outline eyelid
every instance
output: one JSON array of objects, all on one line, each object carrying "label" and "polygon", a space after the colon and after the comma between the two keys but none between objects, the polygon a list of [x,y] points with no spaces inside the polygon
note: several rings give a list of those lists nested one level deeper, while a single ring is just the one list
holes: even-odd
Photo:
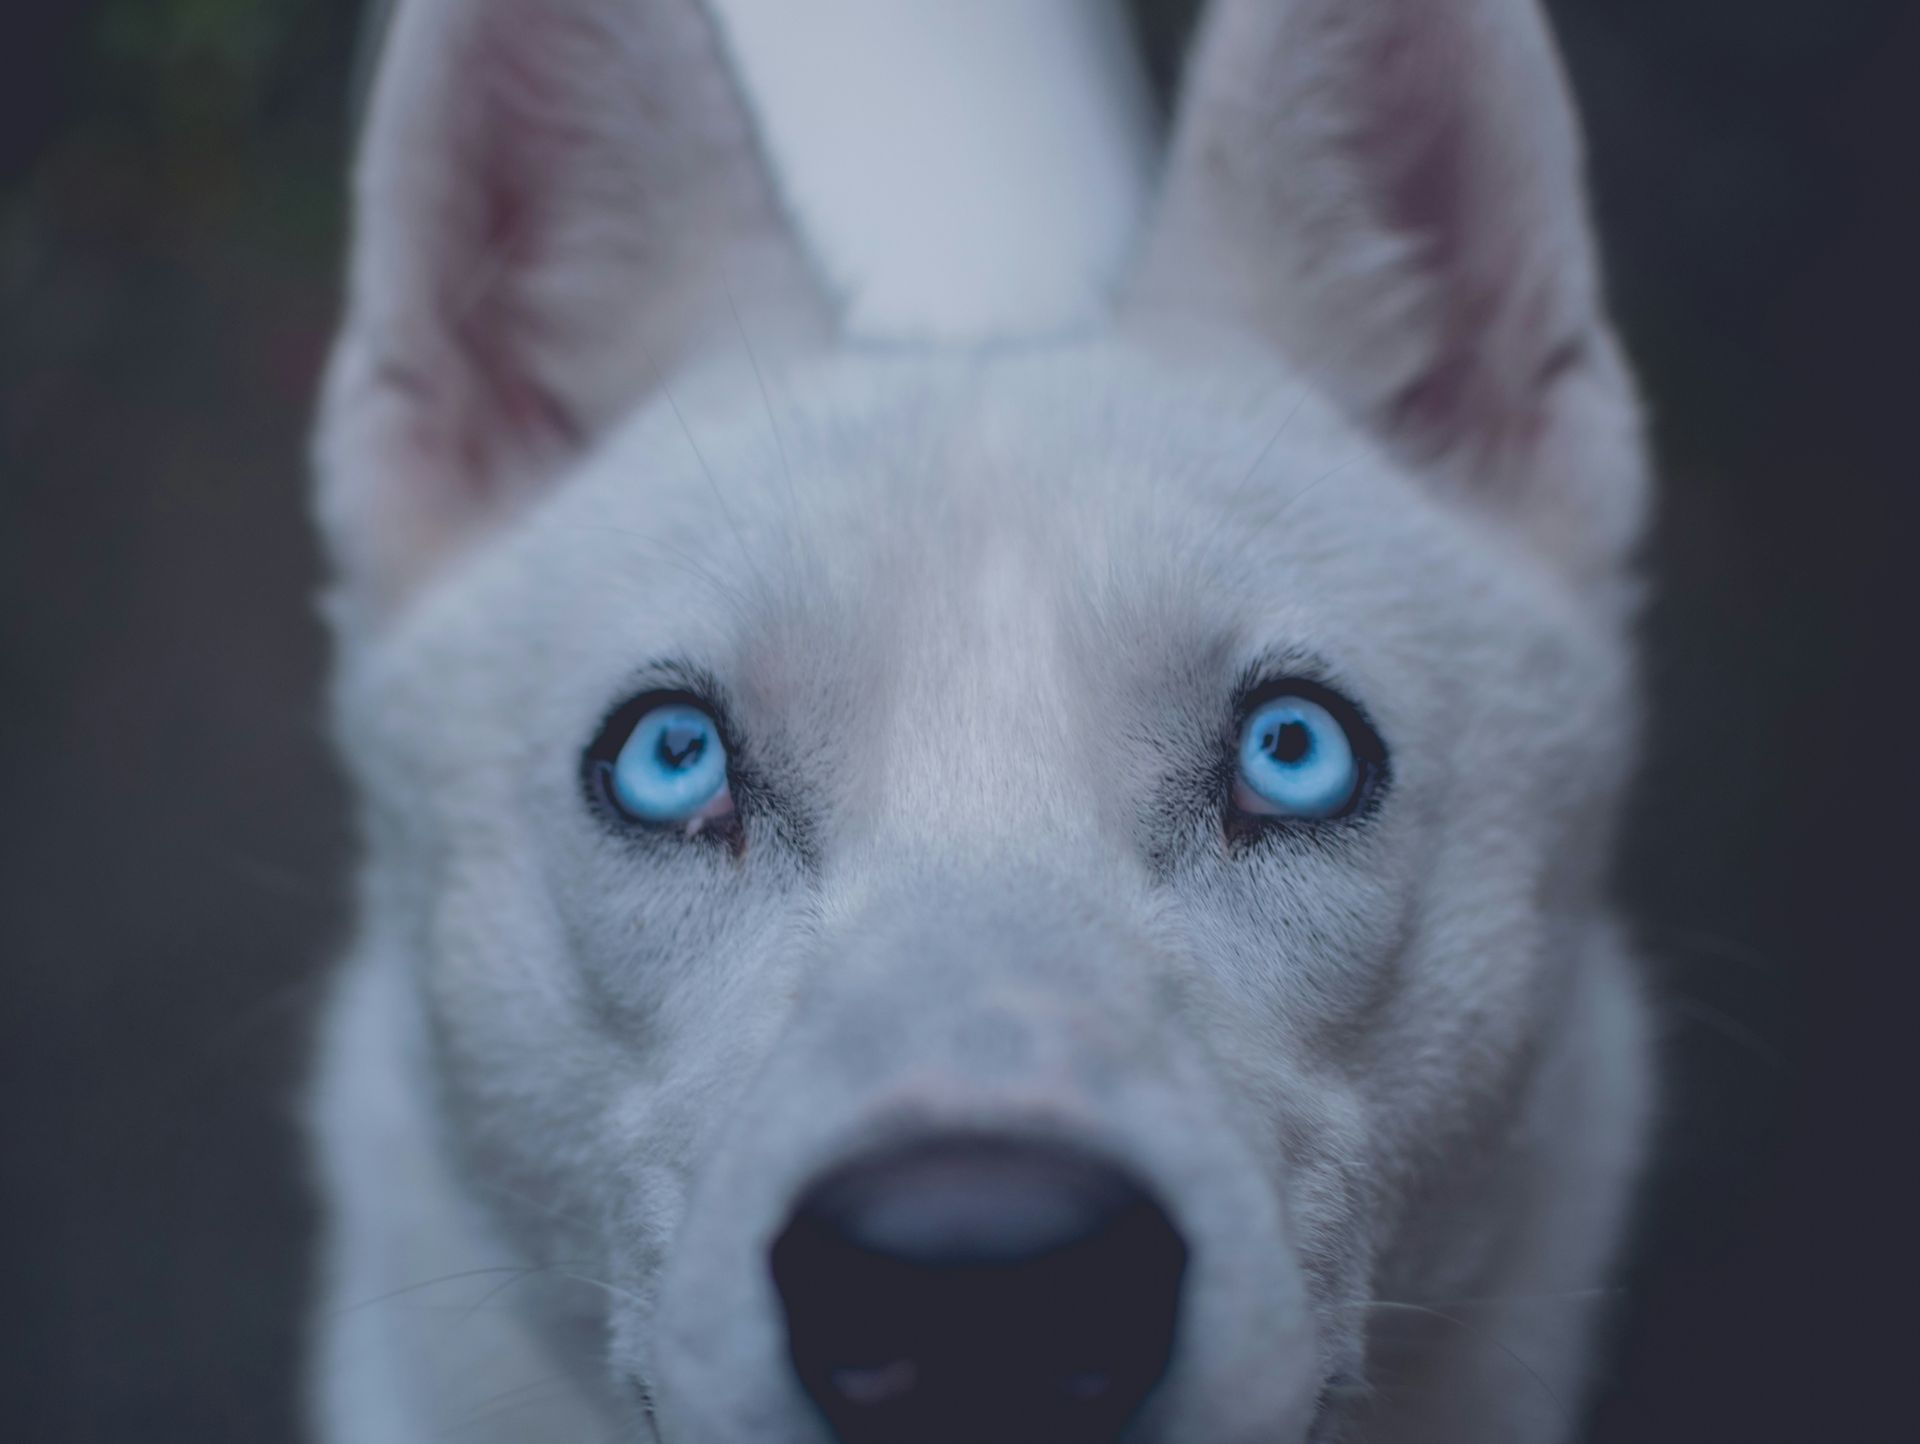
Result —
[{"label": "eyelid", "polygon": [[667,657],[648,662],[629,675],[615,711],[643,698],[654,697],[663,705],[670,701],[680,701],[705,711],[726,729],[730,730],[731,699],[727,689],[716,675],[700,664],[678,657]]},{"label": "eyelid", "polygon": [[1313,660],[1295,657],[1288,668],[1249,668],[1236,689],[1233,711],[1233,725],[1235,732],[1260,708],[1283,696],[1296,695],[1327,709],[1349,732],[1356,741],[1365,740],[1370,744],[1369,760],[1383,761],[1388,750],[1368,710],[1354,696],[1352,690],[1335,681],[1333,670]]},{"label": "eyelid", "polygon": [[616,694],[620,699],[601,716],[595,737],[600,739],[623,713],[630,722],[636,722],[648,709],[677,702],[697,708],[712,718],[730,757],[739,756],[739,733],[734,723],[735,710],[728,690],[711,670],[684,657],[670,656],[644,663],[627,676],[626,685]]},{"label": "eyelid", "polygon": [[1262,706],[1282,696],[1298,695],[1327,707],[1338,714],[1340,708],[1353,706],[1342,689],[1330,679],[1329,670],[1315,660],[1295,657],[1288,666],[1278,667],[1266,665],[1249,667],[1243,675],[1235,693],[1236,717],[1243,719]]}]

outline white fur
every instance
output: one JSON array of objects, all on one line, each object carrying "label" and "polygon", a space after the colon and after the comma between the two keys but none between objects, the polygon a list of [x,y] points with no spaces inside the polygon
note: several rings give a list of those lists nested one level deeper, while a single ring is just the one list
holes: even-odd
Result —
[{"label": "white fur", "polygon": [[[1640,1002],[1604,885],[1615,809],[1636,736],[1624,569],[1645,480],[1634,405],[1597,303],[1564,98],[1531,0],[1218,0],[1199,44],[1145,256],[1112,323],[1078,339],[971,348],[848,346],[799,257],[851,218],[808,183],[810,235],[790,235],[712,27],[693,0],[408,0],[362,156],[354,282],[321,428],[321,513],[340,563],[336,721],[366,837],[357,934],[325,1027],[313,1112],[329,1229],[313,1388],[319,1436],[343,1444],[652,1438],[674,1444],[821,1444],[821,1429],[789,1376],[763,1250],[801,1186],[828,1165],[904,1128],[1037,1127],[1111,1151],[1157,1183],[1193,1249],[1177,1355],[1133,1436],[1160,1444],[1555,1444],[1570,1437],[1651,1096]],[[616,830],[583,798],[579,758],[604,718],[667,659],[713,675],[770,799],[748,814],[743,852]],[[1389,787],[1364,821],[1233,847],[1209,788],[1244,674],[1321,667],[1374,717],[1392,755]],[[1359,64],[1381,35],[1433,39],[1449,65]],[[492,186],[542,244],[505,247],[484,225]],[[968,294],[970,330],[1034,280],[1027,270]],[[1459,139],[1435,170],[1407,125]],[[1098,267],[1083,247],[1065,281],[1077,307]],[[1046,330],[1061,312],[1038,303],[1009,329]]]},{"label": "white fur", "polygon": [[845,333],[871,339],[965,341],[1085,327],[1099,318],[1128,258],[1145,208],[1151,161],[1149,104],[1119,8],[1108,0],[968,0],[820,0],[802,7],[779,0],[713,0],[791,209],[830,288],[843,299]]}]

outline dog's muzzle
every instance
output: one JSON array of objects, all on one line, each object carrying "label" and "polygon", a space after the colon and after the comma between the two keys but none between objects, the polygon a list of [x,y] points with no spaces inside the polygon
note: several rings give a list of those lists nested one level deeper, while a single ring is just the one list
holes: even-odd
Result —
[{"label": "dog's muzzle", "polygon": [[1112,1162],[1056,1145],[991,1135],[931,1137],[869,1154],[834,1169],[805,1190],[772,1248],[771,1266],[786,1317],[793,1366],[842,1444],[1103,1444],[1117,1438],[1168,1367],[1188,1249],[1168,1215],[1143,1184]]}]

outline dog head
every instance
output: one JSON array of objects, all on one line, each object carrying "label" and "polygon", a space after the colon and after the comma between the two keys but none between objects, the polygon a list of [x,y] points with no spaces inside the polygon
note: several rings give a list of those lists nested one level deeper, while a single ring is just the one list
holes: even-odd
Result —
[{"label": "dog head", "polygon": [[1521,1217],[1527,1124],[1598,921],[1613,802],[1634,733],[1622,566],[1643,505],[1636,406],[1601,311],[1565,90],[1529,0],[1218,0],[1198,39],[1153,221],[1107,326],[1069,340],[949,349],[849,344],[776,195],[711,25],[692,0],[419,0],[401,9],[364,141],[350,303],[323,407],[320,511],[338,566],[339,722],[367,818],[366,926],[418,989],[446,1137],[478,1199],[536,1257],[570,1259],[602,1284],[582,1305],[614,1381],[672,1444],[934,1438],[956,1418],[983,1436],[1112,1439],[1131,1415],[1153,1438],[1301,1440],[1368,1366],[1368,1301],[1410,1279],[1471,1284]]}]

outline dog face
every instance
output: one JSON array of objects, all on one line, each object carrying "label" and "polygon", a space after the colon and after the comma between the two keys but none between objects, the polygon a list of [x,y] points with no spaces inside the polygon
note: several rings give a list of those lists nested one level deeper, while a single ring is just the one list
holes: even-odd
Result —
[{"label": "dog face", "polygon": [[[1530,7],[1507,3],[1218,5],[1202,37],[1155,227],[1107,337],[957,353],[830,345],[829,314],[781,225],[704,20],[687,6],[551,3],[538,39],[506,44],[505,3],[405,8],[369,133],[353,299],[322,428],[323,511],[341,563],[339,725],[368,816],[367,930],[418,991],[443,1134],[478,1202],[535,1259],[565,1259],[600,1285],[580,1305],[616,1383],[671,1444],[884,1437],[939,1388],[986,1411],[978,1370],[1035,1368],[985,1428],[1105,1439],[1155,1384],[1140,1427],[1168,1438],[1267,1442],[1335,1428],[1370,1363],[1368,1302],[1405,1289],[1472,1291],[1528,1220],[1555,1063],[1576,1033],[1616,792],[1635,728],[1616,570],[1639,504],[1633,410],[1593,298],[1563,101]],[[1074,1313],[1006,1260],[1085,1248],[1101,1303]],[[1072,1247],[1023,1249],[1008,1234],[1061,1227]],[[1486,94],[1444,78],[1470,45]],[[1522,138],[1501,123],[1523,104],[1546,117]]]}]

